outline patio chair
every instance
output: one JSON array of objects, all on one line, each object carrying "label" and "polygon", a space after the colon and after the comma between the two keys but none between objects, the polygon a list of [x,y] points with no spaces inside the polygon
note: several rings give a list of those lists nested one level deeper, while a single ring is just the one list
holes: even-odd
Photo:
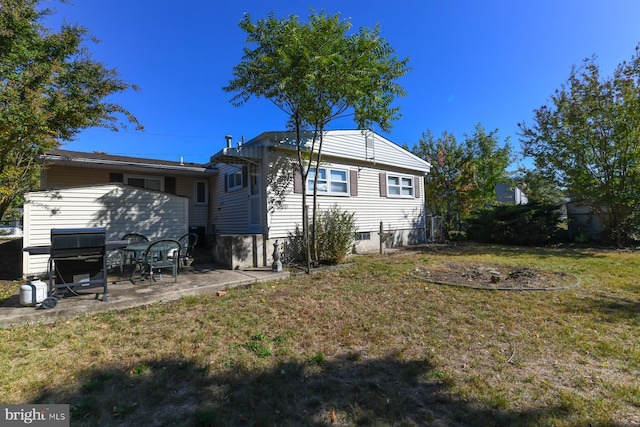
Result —
[{"label": "patio chair", "polygon": [[145,236],[141,234],[137,233],[129,233],[124,235],[121,239],[121,240],[125,240],[129,243],[136,243],[149,242],[149,239]]},{"label": "patio chair", "polygon": [[[130,275],[132,275],[138,265],[139,260],[136,256],[135,252],[119,250],[120,272],[120,278],[121,282],[124,272],[124,268],[128,266],[133,266],[133,270]],[[128,244],[143,243],[149,242],[149,239],[145,236],[141,234],[137,233],[127,233],[121,237],[121,240],[127,241]]]},{"label": "patio chair", "polygon": [[182,266],[186,266],[190,263],[194,256],[195,247],[198,241],[198,235],[195,233],[186,233],[177,240],[180,242],[182,250],[180,256],[180,264],[179,268],[182,268]]},{"label": "patio chair", "polygon": [[143,255],[141,260],[142,266],[141,274],[143,276],[148,273],[150,283],[153,283],[153,277],[156,272],[159,276],[159,280],[162,280],[162,270],[171,268],[175,283],[177,280],[178,268],[180,260],[181,246],[179,241],[172,239],[162,239],[150,243]]}]

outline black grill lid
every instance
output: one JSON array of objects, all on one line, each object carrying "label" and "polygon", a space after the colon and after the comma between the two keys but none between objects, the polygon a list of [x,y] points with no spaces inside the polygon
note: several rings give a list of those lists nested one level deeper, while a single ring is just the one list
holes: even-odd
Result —
[{"label": "black grill lid", "polygon": [[106,242],[106,235],[105,228],[99,227],[94,228],[78,228],[56,229],[51,229],[51,250],[92,248],[104,247]]}]

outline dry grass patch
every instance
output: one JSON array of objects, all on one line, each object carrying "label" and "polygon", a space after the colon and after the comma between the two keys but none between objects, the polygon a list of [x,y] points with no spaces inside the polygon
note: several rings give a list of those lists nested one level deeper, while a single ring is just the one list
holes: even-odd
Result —
[{"label": "dry grass patch", "polygon": [[[79,317],[50,325],[30,325],[0,330],[0,401],[71,403],[73,425],[555,425],[631,425],[640,423],[640,341],[640,288],[635,282],[640,265],[640,253],[616,251],[534,250],[505,247],[472,246],[400,253],[392,256],[361,256],[349,267],[231,291],[221,298],[187,297],[180,301],[124,311]],[[581,278],[581,287],[568,290],[533,293],[486,291],[432,284],[414,276],[417,269],[450,262],[517,266],[558,271]]]}]

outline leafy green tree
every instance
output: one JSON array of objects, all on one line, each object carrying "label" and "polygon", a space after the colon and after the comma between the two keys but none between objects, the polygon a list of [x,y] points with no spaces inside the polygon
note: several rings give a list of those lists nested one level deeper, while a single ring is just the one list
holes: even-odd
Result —
[{"label": "leafy green tree", "polygon": [[[271,13],[267,18],[253,22],[248,14],[239,23],[247,36],[243,59],[233,70],[234,77],[224,89],[235,94],[230,102],[240,106],[252,97],[268,99],[289,116],[288,126],[296,133],[297,163],[305,188],[310,170],[317,170],[321,162],[323,136],[328,124],[336,118],[351,115],[358,128],[365,129],[376,123],[383,130],[390,130],[392,121],[399,117],[398,107],[391,106],[395,97],[404,95],[402,87],[394,81],[408,72],[408,59],[399,59],[389,44],[380,35],[379,27],[371,30],[365,28],[350,34],[350,22],[341,20],[339,15],[328,15],[312,13],[306,23],[301,23],[296,15],[280,20]],[[306,207],[308,202],[305,190],[302,195],[304,235],[308,235]],[[314,180],[313,225],[316,217],[317,175]],[[310,143],[302,135],[305,130],[311,134]],[[310,251],[309,238],[306,245]]]},{"label": "leafy green tree", "polygon": [[581,67],[573,67],[567,81],[550,96],[550,106],[544,105],[534,111],[534,124],[530,126],[520,122],[521,137],[526,155],[534,159],[536,167],[546,176],[553,177],[560,187],[566,188],[567,195],[572,199],[585,202],[599,218],[610,234],[611,239],[619,244],[640,231],[640,218],[637,214],[640,208],[640,52],[638,47],[630,62],[623,62],[616,67],[612,77],[603,78],[593,56],[585,60]]},{"label": "leafy green tree", "polygon": [[425,199],[427,208],[433,215],[439,215],[443,216],[446,232],[456,229],[463,211],[469,181],[468,174],[472,158],[469,152],[465,150],[463,145],[458,143],[454,135],[444,132],[441,137],[435,139],[431,131],[422,134],[418,144],[413,147],[411,151],[416,155],[430,162],[432,166],[430,172],[425,179]]},{"label": "leafy green tree", "polygon": [[41,24],[42,19],[53,12],[49,9],[37,9],[41,0],[0,0],[0,218],[15,198],[38,186],[39,167],[37,161],[39,156],[58,146],[62,140],[71,140],[80,130],[90,127],[103,127],[115,130],[122,124],[117,117],[123,117],[141,127],[135,117],[118,105],[103,100],[110,95],[134,87],[119,78],[115,70],[105,68],[101,63],[94,61],[84,44],[89,37],[86,29],[76,25],[64,25],[57,34]]},{"label": "leafy green tree", "polygon": [[509,177],[507,168],[512,161],[512,148],[508,136],[501,147],[498,138],[497,130],[487,133],[481,124],[477,124],[472,134],[466,137],[465,143],[468,151],[472,153],[473,160],[470,164],[471,168],[471,184],[469,188],[469,194],[467,205],[470,210],[475,210],[492,203],[496,196],[496,185],[508,181]]},{"label": "leafy green tree", "polygon": [[433,214],[443,216],[447,233],[459,229],[461,224],[472,212],[493,202],[496,196],[495,185],[509,180],[506,169],[511,162],[511,147],[507,139],[501,148],[496,130],[487,134],[481,124],[477,124],[472,135],[465,135],[465,141],[459,144],[454,135],[446,132],[440,137],[436,139],[429,130],[410,151],[433,164],[430,173],[426,176],[425,193],[427,207]]},{"label": "leafy green tree", "polygon": [[533,203],[557,205],[562,204],[565,200],[564,192],[552,178],[550,178],[537,169],[530,169],[522,168],[515,172],[513,179],[514,184],[523,190],[528,199],[529,203]]}]

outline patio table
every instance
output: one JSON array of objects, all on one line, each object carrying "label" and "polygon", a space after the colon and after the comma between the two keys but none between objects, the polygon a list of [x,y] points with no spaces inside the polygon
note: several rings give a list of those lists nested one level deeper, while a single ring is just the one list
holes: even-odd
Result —
[{"label": "patio table", "polygon": [[[134,282],[134,275],[144,253],[147,249],[150,243],[148,242],[144,242],[140,243],[131,243],[120,249],[122,251],[123,255],[121,259],[121,275],[124,270],[125,265],[127,260],[131,260],[133,265],[129,279],[132,282]],[[141,280],[143,272],[141,268]]]},{"label": "patio table", "polygon": [[[134,266],[131,272],[129,279],[132,283],[135,282],[134,276],[138,266],[139,266],[140,276],[140,280],[144,280],[145,270],[142,261],[146,251],[151,247],[151,250],[155,253],[161,253],[164,249],[155,245],[151,246],[153,242],[138,242],[129,244],[122,248],[123,253],[121,271],[123,271],[124,265],[126,259],[131,259]],[[130,256],[126,257],[128,253]]]}]

